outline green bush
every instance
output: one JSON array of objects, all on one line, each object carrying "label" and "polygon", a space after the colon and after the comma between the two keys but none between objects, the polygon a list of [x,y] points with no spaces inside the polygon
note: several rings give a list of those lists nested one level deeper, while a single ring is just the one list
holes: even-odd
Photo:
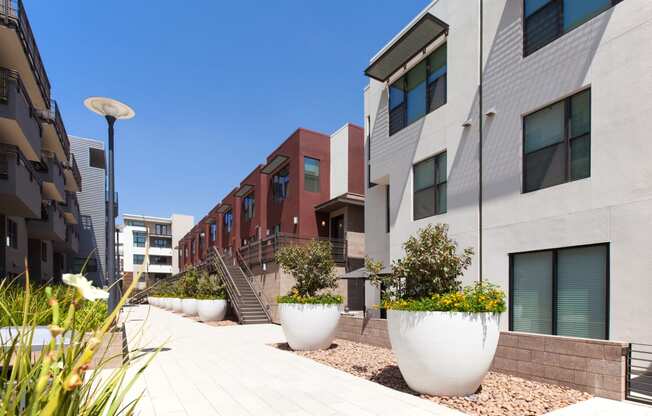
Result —
[{"label": "green bush", "polygon": [[201,273],[195,269],[190,269],[176,282],[176,286],[178,290],[179,297],[184,298],[196,298],[198,291],[198,284]]},{"label": "green bush", "polygon": [[387,274],[380,274],[383,268],[382,263],[366,258],[365,265],[372,283],[382,288],[381,299],[381,306],[387,309],[418,311],[498,312],[505,311],[505,294],[497,287],[489,283],[472,285],[461,290],[461,275],[471,264],[473,252],[472,248],[465,248],[459,255],[457,243],[448,236],[448,225],[436,224],[419,230],[416,236],[410,236],[403,246],[406,256],[393,262],[391,271]]},{"label": "green bush", "polygon": [[277,297],[277,303],[315,304],[341,304],[343,300],[342,296],[330,293],[312,296],[302,296],[297,293],[292,293],[287,295]]},{"label": "green bush", "polygon": [[206,272],[201,272],[197,278],[197,289],[195,295],[195,299],[205,300],[226,299],[226,290],[222,279],[217,275],[211,275]]},{"label": "green bush", "polygon": [[[332,302],[338,296],[321,294],[317,296],[318,292],[328,289],[333,289],[337,287],[337,277],[335,273],[335,264],[332,258],[332,248],[330,242],[314,240],[305,245],[294,245],[281,248],[275,255],[275,260],[285,272],[290,273],[297,281],[288,295],[277,297],[277,303],[293,303],[290,299],[303,299],[304,301],[296,303],[321,303],[320,298],[327,301],[322,303],[341,303],[341,296],[339,302]],[[306,298],[315,298],[315,302],[307,302]]]}]

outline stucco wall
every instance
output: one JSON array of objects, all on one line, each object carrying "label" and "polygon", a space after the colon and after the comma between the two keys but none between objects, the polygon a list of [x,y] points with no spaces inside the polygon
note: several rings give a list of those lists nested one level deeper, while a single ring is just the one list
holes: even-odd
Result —
[{"label": "stucco wall", "polygon": [[[483,117],[484,203],[484,278],[498,284],[507,290],[509,281],[508,254],[516,252],[598,243],[610,243],[610,338],[652,343],[652,327],[646,319],[652,282],[647,276],[652,268],[652,259],[645,250],[652,242],[652,147],[649,142],[648,119],[652,111],[652,51],[635,45],[646,45],[652,37],[652,3],[644,0],[630,0],[621,3],[525,58],[522,53],[522,0],[485,1],[484,108],[497,111],[494,117]],[[450,25],[448,44],[448,103],[394,135],[388,136],[387,92],[383,84],[372,80],[365,92],[365,113],[371,119],[371,180],[382,185],[368,189],[365,217],[367,253],[387,263],[403,254],[401,245],[409,236],[428,223],[447,223],[460,246],[477,248],[478,118],[477,112],[478,56],[477,8],[451,0],[441,0],[431,5],[430,12]],[[522,194],[522,116],[587,87],[591,87],[591,177],[526,194]],[[448,213],[416,221],[412,220],[412,165],[444,150],[448,153]],[[384,233],[385,188],[382,184],[391,184],[391,234]],[[463,279],[468,283],[478,278],[478,255]],[[461,127],[466,119],[471,119],[471,127]],[[502,319],[503,329],[507,329],[508,320]]]}]

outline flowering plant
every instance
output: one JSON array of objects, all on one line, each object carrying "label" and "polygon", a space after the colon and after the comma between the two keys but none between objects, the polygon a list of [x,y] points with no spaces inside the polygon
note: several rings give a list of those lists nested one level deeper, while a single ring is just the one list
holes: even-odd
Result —
[{"label": "flowering plant", "polygon": [[381,305],[386,309],[416,311],[441,311],[462,312],[481,313],[485,312],[496,313],[501,313],[506,310],[505,293],[495,285],[490,283],[477,283],[467,286],[461,291],[452,292],[441,294],[433,294],[432,296],[418,299],[412,299],[384,300]]}]

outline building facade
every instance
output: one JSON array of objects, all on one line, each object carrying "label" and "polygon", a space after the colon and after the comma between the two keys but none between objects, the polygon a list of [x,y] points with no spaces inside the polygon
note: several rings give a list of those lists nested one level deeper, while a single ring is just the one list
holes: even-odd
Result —
[{"label": "building facade", "polygon": [[76,193],[82,189],[82,179],[75,157],[70,151],[70,143],[58,105],[51,97],[49,81],[22,2],[6,2],[5,7],[0,8],[0,100],[0,242],[0,277],[14,276],[25,272],[26,262],[32,280],[46,281],[59,279],[62,273],[71,269],[68,259],[79,251],[79,207]]},{"label": "building facade", "polygon": [[168,218],[128,214],[123,214],[123,223],[117,227],[117,252],[121,257],[119,263],[122,267],[119,272],[123,277],[123,286],[128,286],[132,281],[134,275],[139,272],[144,272],[143,282],[171,277],[179,272],[178,261],[178,254],[179,240],[193,227],[194,217],[185,215],[175,214]]},{"label": "building facade", "polygon": [[70,136],[71,150],[77,161],[84,180],[84,188],[77,194],[79,205],[80,216],[79,231],[79,251],[71,257],[72,271],[79,272],[83,271],[86,276],[100,286],[107,285],[106,272],[106,244],[107,206],[105,200],[106,178],[106,160],[103,142],[92,139]]},{"label": "building facade", "polygon": [[[427,224],[445,223],[461,247],[473,247],[476,255],[463,280],[469,284],[481,277],[501,286],[509,295],[509,309],[501,323],[504,330],[652,343],[652,327],[649,320],[652,260],[646,251],[652,236],[652,147],[649,142],[647,120],[652,111],[652,51],[643,47],[652,37],[652,3],[644,0],[571,2],[567,1],[507,0],[484,1],[482,26],[479,7],[452,0],[439,0],[431,3],[372,59],[366,71],[370,81],[365,90],[367,181],[365,220],[367,254],[388,264],[403,255],[402,242]],[[368,287],[367,304],[377,303],[378,293]],[[479,154],[482,158],[482,186],[480,194]],[[482,232],[482,257],[480,252],[480,228]]]}]

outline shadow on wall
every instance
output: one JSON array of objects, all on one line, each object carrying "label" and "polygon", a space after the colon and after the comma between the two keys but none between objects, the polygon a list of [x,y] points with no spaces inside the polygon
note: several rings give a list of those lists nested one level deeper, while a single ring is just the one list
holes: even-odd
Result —
[{"label": "shadow on wall", "polygon": [[[79,257],[86,259],[90,256],[95,259],[96,263],[97,271],[86,273],[87,278],[93,281],[94,285],[101,287],[105,285],[104,278],[105,275],[102,267],[102,263],[99,258],[99,254],[97,250],[98,245],[91,217],[87,215],[81,215],[80,233],[80,250]],[[82,252],[81,247],[90,248],[87,252]]]}]

